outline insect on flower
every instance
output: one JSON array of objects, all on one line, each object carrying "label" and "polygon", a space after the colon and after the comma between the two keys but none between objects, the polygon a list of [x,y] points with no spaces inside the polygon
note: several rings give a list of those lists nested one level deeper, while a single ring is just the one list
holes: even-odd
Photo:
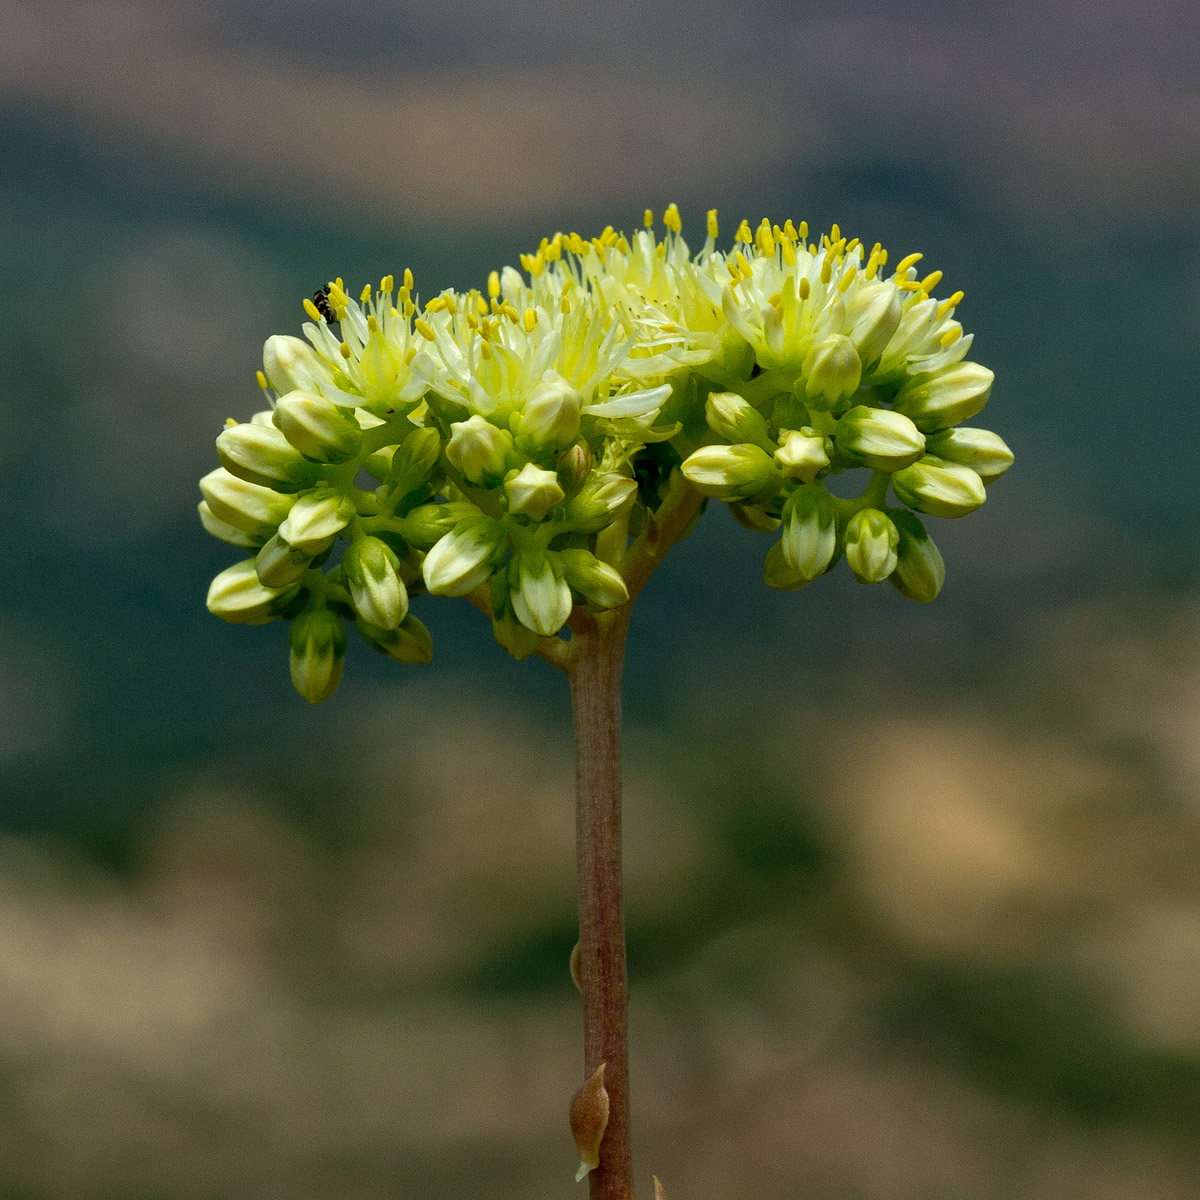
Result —
[{"label": "insect on flower", "polygon": [[338,319],[336,312],[330,304],[328,289],[322,286],[313,294],[313,302],[320,315],[330,324],[335,323]]}]

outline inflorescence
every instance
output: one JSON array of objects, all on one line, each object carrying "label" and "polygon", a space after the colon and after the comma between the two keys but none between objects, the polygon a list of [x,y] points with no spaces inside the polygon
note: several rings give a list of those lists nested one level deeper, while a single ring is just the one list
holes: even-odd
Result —
[{"label": "inflorescence", "polygon": [[[596,238],[555,234],[513,268],[492,272],[483,291],[444,291],[421,304],[409,272],[351,296],[340,278],[306,301],[305,341],[281,334],[268,339],[258,380],[270,406],[243,424],[230,420],[216,442],[221,465],[201,481],[200,517],[208,531],[250,555],[213,579],[207,607],[232,624],[290,619],[291,674],[299,693],[315,704],[332,694],[340,680],[349,622],[374,649],[405,663],[429,661],[431,637],[408,607],[416,593],[467,597],[491,615],[496,640],[518,659],[545,650],[579,606],[597,613],[627,604],[630,541],[653,526],[656,512],[688,490],[725,501],[743,526],[778,537],[765,555],[765,582],[781,590],[805,587],[844,558],[862,583],[889,581],[904,595],[928,603],[943,586],[944,562],[916,513],[954,519],[975,510],[1014,457],[995,433],[959,424],[984,408],[993,372],[965,359],[972,340],[954,317],[962,292],[937,300],[940,270],[921,276],[913,253],[888,270],[889,253],[833,230],[810,242],[807,225],[740,224],[730,251],[717,250],[717,213],[709,212],[705,245],[692,256],[672,204],[658,238],[651,213],[632,238],[608,228]],[[861,467],[869,473],[858,498],[835,497],[825,486],[830,476]]]}]

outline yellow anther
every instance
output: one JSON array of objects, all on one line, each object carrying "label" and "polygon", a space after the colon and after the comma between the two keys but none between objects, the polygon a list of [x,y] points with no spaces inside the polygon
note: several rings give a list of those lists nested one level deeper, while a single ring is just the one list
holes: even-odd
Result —
[{"label": "yellow anther", "polygon": [[411,346],[406,353],[404,357],[404,362],[406,366],[410,366],[417,353],[417,349],[416,346]]},{"label": "yellow anther", "polygon": [[805,239],[808,235],[808,225],[806,221],[801,221],[798,231],[797,236],[800,239]]},{"label": "yellow anther", "polygon": [[844,253],[848,254],[852,254],[857,247],[861,245],[861,242],[859,238],[855,237],[846,244]]},{"label": "yellow anther", "polygon": [[624,235],[620,235],[615,244],[619,252],[627,255],[630,251],[629,245]]},{"label": "yellow anther", "polygon": [[896,287],[903,290],[915,293],[922,290],[920,281],[914,280],[905,280],[893,278]]},{"label": "yellow anther", "polygon": [[740,274],[744,279],[749,280],[753,278],[753,270],[741,250],[736,252],[735,258]]},{"label": "yellow anther", "polygon": [[360,304],[366,304],[371,299],[372,293],[372,289],[371,285],[367,284],[363,288],[360,294]]},{"label": "yellow anther", "polygon": [[519,257],[523,269],[531,273],[534,261],[534,256],[526,253],[521,253]]},{"label": "yellow anther", "polygon": [[604,248],[604,245],[599,236],[591,238],[590,246],[595,249],[598,256]]},{"label": "yellow anther", "polygon": [[348,343],[342,342],[339,348],[342,358],[348,360],[351,358],[352,354],[351,348]]},{"label": "yellow anther", "polygon": [[857,273],[857,264],[851,264],[844,274],[839,282],[838,287],[839,293],[845,293],[853,281]]},{"label": "yellow anther", "polygon": [[500,279],[498,271],[492,270],[489,275],[488,280],[488,296],[494,299],[500,296]]},{"label": "yellow anther", "polygon": [[558,261],[562,257],[563,235],[557,232],[544,249],[543,253],[547,262],[551,262]]},{"label": "yellow anther", "polygon": [[337,320],[340,322],[346,319],[347,313],[347,307],[343,305],[337,308],[335,315]]},{"label": "yellow anther", "polygon": [[451,315],[457,315],[458,307],[453,293],[445,293],[444,298],[446,307]]},{"label": "yellow anther", "polygon": [[619,240],[619,236],[611,226],[607,226],[600,236],[600,241],[606,249],[615,246]]},{"label": "yellow anther", "polygon": [[799,281],[798,288],[798,295],[801,300],[807,300],[810,294],[810,284],[806,276]]},{"label": "yellow anther", "polygon": [[768,298],[768,303],[772,306],[780,310],[782,306],[782,298],[781,293],[777,291]]},{"label": "yellow anther", "polygon": [[415,322],[415,329],[427,340],[432,341],[436,340],[434,331],[426,321],[422,318],[417,318]]},{"label": "yellow anther", "polygon": [[486,316],[489,310],[487,301],[480,294],[476,294],[475,305],[477,313],[481,316]]},{"label": "yellow anther", "polygon": [[790,267],[795,266],[797,261],[794,243],[786,238],[780,242],[784,264]]},{"label": "yellow anther", "polygon": [[927,292],[931,292],[941,280],[944,273],[940,270],[936,270],[924,278],[921,282],[921,289]]},{"label": "yellow anther", "polygon": [[407,318],[412,317],[415,311],[415,305],[411,300],[406,298],[403,303],[403,315]]},{"label": "yellow anther", "polygon": [[390,295],[394,290],[395,286],[394,275],[388,274],[381,279],[380,290],[384,295]]},{"label": "yellow anther", "polygon": [[834,253],[831,247],[826,253],[823,260],[820,275],[821,280],[823,284],[828,284],[831,280],[834,261]]},{"label": "yellow anther", "polygon": [[479,329],[479,321],[477,316],[471,312],[467,312],[466,317],[467,323],[469,328],[474,331]]},{"label": "yellow anther", "polygon": [[310,318],[315,321],[321,321],[322,317],[314,302],[306,297],[303,302],[303,306],[305,311]]},{"label": "yellow anther", "polygon": [[740,243],[749,244],[753,241],[752,236],[748,221],[743,219],[738,228],[735,234],[735,242]]},{"label": "yellow anther", "polygon": [[707,233],[709,237],[716,239],[719,233],[718,218],[718,213],[716,209],[708,210],[707,217]]},{"label": "yellow anther", "polygon": [[682,224],[680,215],[676,204],[672,202],[668,206],[664,214],[663,221],[665,226],[672,232],[677,234],[681,232]]},{"label": "yellow anther", "polygon": [[948,347],[956,342],[960,337],[962,332],[961,327],[957,326],[946,331],[939,340],[942,346]]},{"label": "yellow anther", "polygon": [[367,321],[368,330],[372,333],[378,332],[379,327],[378,322],[374,314],[368,314]]},{"label": "yellow anther", "polygon": [[524,327],[527,332],[532,332],[537,324],[538,318],[537,313],[535,309],[530,308],[525,310],[523,317],[523,321]]},{"label": "yellow anther", "polygon": [[881,266],[886,265],[888,261],[888,252],[886,249],[881,247],[880,252],[879,262]]},{"label": "yellow anther", "polygon": [[431,312],[435,313],[441,311],[447,307],[446,299],[442,296],[437,296],[430,300],[425,307],[427,312]]},{"label": "yellow anther", "polygon": [[655,248],[655,257],[658,259],[665,259],[666,255],[666,246],[665,242],[659,242]]},{"label": "yellow anther", "polygon": [[264,391],[268,389],[268,382],[264,373],[261,369],[256,372],[256,379],[259,387]]},{"label": "yellow anther", "polygon": [[410,269],[406,268],[404,272],[403,280],[404,286],[410,293],[413,288],[414,284],[413,276]]},{"label": "yellow anther", "polygon": [[898,263],[895,269],[894,276],[897,280],[904,279],[908,270],[924,257],[922,253],[915,253],[907,256]]},{"label": "yellow anther", "polygon": [[509,320],[513,324],[519,324],[521,319],[520,315],[514,307],[506,302],[502,307],[501,311]]},{"label": "yellow anther", "polygon": [[402,285],[398,292],[398,300],[401,302],[410,298],[410,289],[406,286]]},{"label": "yellow anther", "polygon": [[874,279],[881,261],[878,247],[872,250],[864,274],[869,281]]},{"label": "yellow anther", "polygon": [[501,302],[494,297],[490,301],[490,312],[493,316],[501,312],[502,306]]},{"label": "yellow anther", "polygon": [[831,244],[841,240],[841,232],[838,223],[833,223],[829,236],[829,240]]},{"label": "yellow anther", "polygon": [[564,315],[570,313],[570,302],[568,297],[564,294],[561,299],[560,304],[560,310]]},{"label": "yellow anther", "polygon": [[652,228],[654,224],[654,217],[652,209],[648,208],[644,211],[643,221],[645,228]]},{"label": "yellow anther", "polygon": [[400,318],[401,314],[397,308],[393,306],[390,310],[391,316],[394,318]]},{"label": "yellow anther", "polygon": [[488,341],[481,339],[479,343],[479,348],[481,356],[486,360],[489,360],[493,358],[493,352],[490,344]]},{"label": "yellow anther", "polygon": [[225,419],[225,428],[234,428],[238,426],[239,422],[234,418],[230,417]]},{"label": "yellow anther", "polygon": [[547,259],[540,249],[535,257],[532,272],[536,276],[541,276],[545,271]]},{"label": "yellow anther", "polygon": [[783,232],[786,239],[795,242],[799,236],[790,218],[785,221]]},{"label": "yellow anther", "polygon": [[767,219],[763,218],[756,232],[755,240],[761,254],[768,257],[774,254],[775,248],[775,242]]},{"label": "yellow anther", "polygon": [[963,291],[959,290],[940,304],[937,310],[937,314],[939,319],[943,318],[961,302],[964,296]]},{"label": "yellow anther", "polygon": [[329,285],[331,290],[335,289],[344,294],[344,287],[345,289],[344,280],[340,277],[339,277]]}]

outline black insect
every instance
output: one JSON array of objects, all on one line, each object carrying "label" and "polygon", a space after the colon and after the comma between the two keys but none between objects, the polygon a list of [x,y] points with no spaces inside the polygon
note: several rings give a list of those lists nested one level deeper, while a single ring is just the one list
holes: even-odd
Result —
[{"label": "black insect", "polygon": [[313,296],[313,303],[322,317],[330,324],[335,323],[338,319],[335,311],[329,303],[328,289],[323,287],[317,290]]}]

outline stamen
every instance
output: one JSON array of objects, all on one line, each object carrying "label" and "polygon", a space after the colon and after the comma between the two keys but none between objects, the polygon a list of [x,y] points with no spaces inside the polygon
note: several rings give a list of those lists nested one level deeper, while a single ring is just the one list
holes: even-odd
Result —
[{"label": "stamen", "polygon": [[415,322],[415,328],[425,339],[431,342],[437,340],[433,330],[427,322],[422,318],[417,318]]},{"label": "stamen", "polygon": [[663,221],[665,226],[673,233],[680,234],[682,225],[680,215],[676,204],[672,202],[668,206],[664,214]]},{"label": "stamen", "polygon": [[717,209],[708,210],[707,217],[707,235],[715,240],[719,235],[718,217]]}]

